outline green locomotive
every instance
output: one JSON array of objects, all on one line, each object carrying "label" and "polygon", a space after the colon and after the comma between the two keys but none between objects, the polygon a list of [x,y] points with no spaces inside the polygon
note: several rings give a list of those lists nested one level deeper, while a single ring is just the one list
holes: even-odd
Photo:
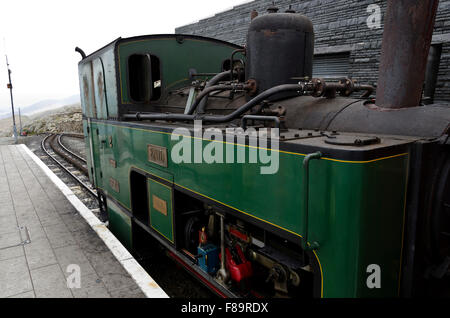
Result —
[{"label": "green locomotive", "polygon": [[[414,107],[394,112],[375,112],[374,100],[368,98],[373,88],[348,79],[311,79],[314,36],[312,24],[306,17],[291,12],[277,13],[273,10],[269,14],[254,18],[250,26],[246,48],[213,39],[189,35],[153,35],[116,40],[88,56],[84,56],[79,65],[79,74],[88,167],[90,180],[98,191],[101,204],[107,215],[110,229],[128,249],[135,251],[148,248],[147,241],[156,238],[168,251],[169,255],[182,264],[205,285],[224,297],[294,297],[303,296],[326,297],[390,297],[408,294],[417,287],[417,271],[432,265],[420,263],[412,271],[410,267],[421,254],[411,255],[411,248],[417,245],[417,235],[412,236],[411,225],[422,234],[420,220],[427,214],[425,206],[448,199],[448,140],[442,137],[450,119],[450,109],[443,107]],[[441,264],[447,254],[440,249],[433,264]],[[360,91],[364,91],[363,98],[349,98]],[[426,156],[437,158],[431,165]],[[424,256],[426,248],[417,248]],[[402,123],[406,116],[411,124]],[[446,246],[439,240],[437,247]]]}]

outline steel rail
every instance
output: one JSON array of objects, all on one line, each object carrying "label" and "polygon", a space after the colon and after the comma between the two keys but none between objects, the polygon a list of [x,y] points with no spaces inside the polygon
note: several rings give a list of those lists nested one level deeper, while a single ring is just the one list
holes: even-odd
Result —
[{"label": "steel rail", "polygon": [[70,136],[72,135],[60,134],[59,133],[57,140],[58,144],[63,150],[67,152],[71,155],[75,157],[79,160],[85,164],[87,164],[87,163],[86,159],[83,158],[67,148],[68,147],[64,146],[61,140],[61,137],[66,136]]},{"label": "steel rail", "polygon": [[77,138],[79,139],[83,139],[86,137],[82,134],[70,133],[63,133],[62,135],[69,137]]},{"label": "steel rail", "polygon": [[56,134],[52,134],[55,136],[51,138],[50,142],[50,146],[52,149],[54,153],[55,153],[74,166],[84,174],[84,175],[88,176],[88,170],[86,166],[83,162],[81,162],[75,157],[74,157],[67,152],[57,144],[57,140],[54,139],[58,136]]},{"label": "steel rail", "polygon": [[82,181],[75,175],[65,167],[63,163],[62,163],[51,154],[50,153],[46,147],[45,144],[48,138],[53,136],[54,137],[56,135],[52,134],[47,136],[42,140],[41,145],[42,150],[59,166],[66,172],[74,179],[85,189],[92,195],[97,198],[98,198],[97,193],[94,191],[87,185]]}]

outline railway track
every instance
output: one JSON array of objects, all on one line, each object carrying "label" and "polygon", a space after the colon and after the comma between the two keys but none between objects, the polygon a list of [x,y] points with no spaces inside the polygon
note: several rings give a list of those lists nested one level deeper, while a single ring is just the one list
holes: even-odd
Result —
[{"label": "railway track", "polygon": [[[87,174],[87,167],[86,160],[81,153],[76,151],[76,146],[73,139],[83,139],[83,135],[65,134],[51,134],[44,137],[40,144],[40,149],[34,152],[42,152],[41,157],[48,167],[53,170],[75,193],[92,211],[101,221],[106,221],[106,217],[101,213],[98,204],[97,193],[91,186]],[[156,241],[150,241],[146,253],[138,255],[134,255],[136,259],[151,276],[155,278],[158,284],[172,297],[210,298],[215,296],[212,292],[195,280],[184,268],[167,256],[166,251],[162,249]],[[83,191],[75,191],[80,187]]]},{"label": "railway track", "polygon": [[77,195],[84,203],[88,205],[99,218],[103,221],[105,220],[105,216],[100,213],[100,209],[98,207],[98,199],[96,190],[93,189],[89,181],[86,160],[78,154],[73,151],[66,145],[62,142],[62,134],[49,134],[41,142],[41,148],[47,158],[49,158],[51,163],[46,164],[55,171],[56,167],[61,172],[60,177]]},{"label": "railway track", "polygon": [[[63,136],[67,136],[64,134],[59,134],[57,138],[58,145],[65,151],[73,157],[74,157],[85,165],[87,165],[87,163],[86,159],[85,159],[74,152],[64,145],[61,139]],[[75,135],[71,135],[69,136],[73,136]],[[83,138],[82,136],[81,138]]]},{"label": "railway track", "polygon": [[[97,199],[97,193],[91,186],[87,180],[88,175],[86,163],[86,160],[77,155],[71,151],[61,143],[61,134],[57,135],[49,135],[44,138],[41,145],[43,150],[51,159],[74,179],[89,193]],[[51,149],[51,150],[45,146],[48,139]],[[64,161],[59,160],[55,154],[59,155]],[[83,176],[79,175],[82,171]],[[68,163],[72,165],[66,164]]]}]

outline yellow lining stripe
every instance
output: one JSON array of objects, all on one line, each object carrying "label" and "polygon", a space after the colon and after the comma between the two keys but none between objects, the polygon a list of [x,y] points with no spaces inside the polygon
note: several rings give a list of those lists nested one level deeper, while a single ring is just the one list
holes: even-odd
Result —
[{"label": "yellow lining stripe", "polygon": [[269,224],[273,226],[281,229],[295,235],[301,237],[299,238],[304,238],[299,234],[272,223],[266,220],[262,219],[244,211],[238,209],[232,206],[226,204],[218,200],[212,198],[200,193],[188,188],[176,183],[173,183],[176,185],[189,191],[206,198],[225,206],[237,211],[254,218]]},{"label": "yellow lining stripe", "polygon": [[313,252],[316,258],[319,265],[320,270],[321,282],[321,287],[320,298],[323,298],[323,279],[324,281],[323,272],[322,266],[321,264],[318,256],[315,250],[313,250]]},{"label": "yellow lining stripe", "polygon": [[[144,169],[139,168],[135,166],[131,166],[129,170],[130,172],[132,168],[151,175],[157,177],[170,183],[170,184],[174,184],[181,188],[185,189],[191,192],[201,196],[225,206],[237,211],[254,218],[264,222],[281,229],[295,235],[301,237],[299,238],[304,238],[299,234],[272,223],[268,221],[255,216],[247,212],[238,209],[232,206],[226,204],[220,201],[210,197],[191,189],[174,182],[161,177]],[[130,185],[128,189],[131,189]],[[129,208],[126,209],[129,210]],[[151,180],[154,181],[156,180]],[[130,196],[131,198],[131,193]]]},{"label": "yellow lining stripe", "polygon": [[160,179],[164,180],[171,184],[174,184],[174,182],[172,181],[159,176],[146,170],[133,165],[131,165],[129,171],[129,175],[132,169],[134,169],[138,170],[142,172],[146,173],[159,178]]},{"label": "yellow lining stripe", "polygon": [[[266,148],[240,144],[236,143],[229,143],[231,142],[213,140],[196,137],[185,135],[159,131],[148,129],[132,127],[121,125],[112,124],[108,124],[100,122],[96,122],[97,124],[101,124],[105,126],[108,125],[121,128],[126,128],[136,130],[156,133],[170,135],[187,137],[193,139],[203,140],[205,141],[216,142],[238,146],[250,148],[259,149],[276,152],[294,155],[301,156],[306,156],[307,154],[298,153]],[[335,159],[331,158],[323,157],[318,160],[325,160],[344,163],[350,163],[361,164],[370,163],[383,160],[404,156],[408,156],[408,153],[403,153],[399,154],[370,160],[362,161],[352,161]]]},{"label": "yellow lining stripe", "polygon": [[[150,179],[151,181],[161,185],[162,186],[166,188],[170,191],[171,200],[170,204],[171,210],[172,224],[172,236],[174,236],[174,220],[173,215],[174,213],[173,208],[173,204],[172,200],[173,196],[173,188],[163,184],[153,179]],[[152,223],[151,212],[151,203],[150,205],[151,197],[151,190],[149,186],[148,192],[149,191],[148,202],[150,206],[149,207],[149,212],[150,226],[157,232],[172,243],[174,243],[174,240],[167,237],[154,227]]]},{"label": "yellow lining stripe", "polygon": [[[174,241],[168,238],[163,234],[160,232],[154,227],[153,226],[152,224],[151,227],[153,230],[154,230],[169,241],[170,241],[173,245]],[[173,223],[172,221],[172,225],[173,227]]]},{"label": "yellow lining stripe", "polygon": [[[406,215],[407,194],[409,179],[409,161],[408,159],[407,176],[406,174],[405,187],[404,204],[403,215],[402,236],[401,244],[400,259],[399,275],[398,282],[398,296],[400,296],[401,281],[402,273],[403,252],[404,242],[405,223]],[[408,158],[409,160],[409,155]]]},{"label": "yellow lining stripe", "polygon": [[170,187],[164,184],[153,179],[150,179],[151,181],[161,185],[162,186],[172,191],[172,187]]},{"label": "yellow lining stripe", "polygon": [[[168,135],[173,135],[187,137],[194,139],[216,142],[250,148],[260,149],[299,156],[306,156],[306,154],[270,149],[266,148],[227,142],[201,138],[188,135],[176,134],[154,130],[141,128],[131,127],[122,125],[110,124],[100,122],[96,122],[97,124],[108,125],[120,128],[125,128]],[[138,170],[142,171],[185,189],[189,191],[237,211],[266,223],[295,235],[303,239],[302,235],[301,235],[292,231],[255,216],[251,214],[212,198],[186,187],[139,168],[135,166],[131,166]],[[331,158],[323,157],[320,159],[331,161],[345,163],[351,163],[362,164],[369,163],[405,156],[409,156],[409,153],[402,153],[400,154],[384,157],[363,161],[356,161],[340,160]],[[315,256],[319,265],[321,278],[321,298],[323,298],[323,269],[316,251],[312,250]],[[403,248],[403,233],[402,234],[402,250]],[[400,270],[399,281],[400,283],[401,271],[401,267]],[[119,201],[127,210],[130,209],[126,207]],[[165,237],[165,236],[155,229],[160,234]],[[406,206],[406,198],[405,200],[405,208]],[[404,232],[404,224],[403,226],[403,230]]]},{"label": "yellow lining stripe", "polygon": [[[313,252],[317,260],[319,267],[320,271],[321,287],[321,298],[323,298],[323,269],[319,258],[315,250],[313,250]],[[244,212],[236,209],[230,206],[226,205],[227,206],[250,216],[258,219],[265,222],[273,225],[287,231],[292,233],[302,238],[304,238],[302,236],[296,233],[290,231],[259,218]],[[182,186],[178,184],[175,184],[190,191],[222,204],[220,201],[210,198],[192,190]],[[130,212],[132,211],[127,207],[120,201],[116,198],[114,198],[121,206]],[[173,243],[173,241],[169,239],[155,228],[151,225],[152,228],[158,233],[164,237],[168,240]],[[158,177],[162,179],[164,178],[162,178],[154,174],[148,172],[144,170],[137,168],[140,170],[144,172],[146,172],[154,176]],[[97,187],[104,191],[106,191],[100,187]],[[173,226],[173,220],[172,222],[172,228]],[[157,182],[158,181],[152,180],[153,181]],[[165,180],[167,181],[169,180],[164,179]],[[112,203],[114,204],[114,200]]]},{"label": "yellow lining stripe", "polygon": [[[129,169],[128,175],[129,175],[128,181],[129,183],[129,196],[131,199],[131,186],[130,182],[131,173],[132,169],[133,169],[152,175],[168,182],[173,185],[173,182],[154,174],[147,171],[139,168],[133,165],[131,165]],[[165,238],[173,244],[175,241],[168,238],[154,227],[152,224],[151,218],[151,214],[150,210],[151,208],[149,205],[149,217],[150,227],[154,229],[154,230]],[[171,191],[171,196],[172,194],[172,188],[157,181],[153,179],[150,179],[153,181],[167,188]],[[173,216],[173,205],[171,201],[172,215],[172,234],[174,234],[174,230],[173,225],[174,227]],[[127,210],[131,212],[131,210],[123,205]],[[150,198],[149,196],[149,202],[148,202],[150,205]]]}]

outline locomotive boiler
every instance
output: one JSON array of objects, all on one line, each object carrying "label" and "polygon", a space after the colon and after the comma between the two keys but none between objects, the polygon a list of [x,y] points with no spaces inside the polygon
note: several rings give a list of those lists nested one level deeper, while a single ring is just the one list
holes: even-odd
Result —
[{"label": "locomotive boiler", "polygon": [[410,296],[441,292],[448,286],[450,258],[450,161],[449,140],[450,108],[446,105],[420,105],[426,63],[438,0],[394,1],[388,3],[378,84],[376,88],[347,78],[325,79],[311,77],[314,46],[314,26],[308,18],[292,11],[279,12],[272,7],[267,14],[252,18],[245,47],[209,38],[190,35],[150,35],[116,40],[87,57],[80,48],[79,78],[90,180],[98,191],[101,208],[107,216],[109,227],[127,248],[137,253],[149,248],[148,240],[157,240],[174,260],[181,264],[202,283],[223,297],[377,297]]}]

